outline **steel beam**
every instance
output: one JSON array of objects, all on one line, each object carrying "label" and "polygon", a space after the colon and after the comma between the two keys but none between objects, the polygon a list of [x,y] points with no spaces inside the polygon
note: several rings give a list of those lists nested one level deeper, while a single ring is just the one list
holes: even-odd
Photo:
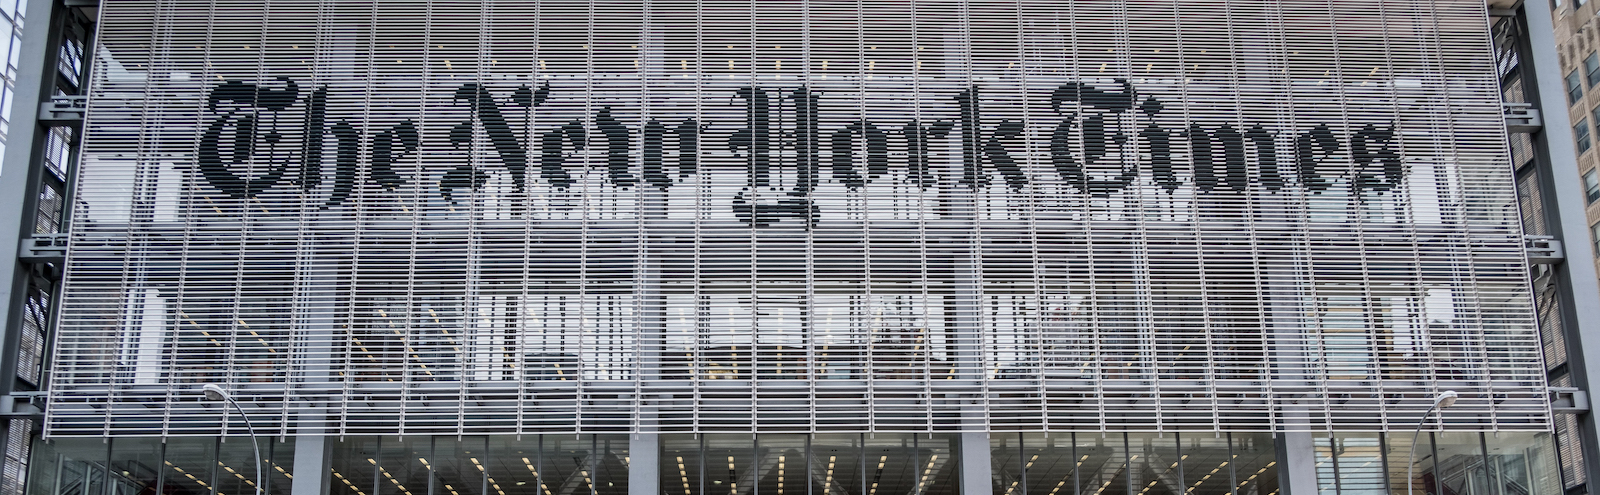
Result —
[{"label": "steel beam", "polygon": [[39,105],[49,97],[56,82],[56,52],[53,45],[59,42],[65,8],[59,6],[59,0],[28,0],[28,11],[30,15],[22,34],[21,46],[15,49],[18,56],[18,71],[6,147],[0,167],[0,302],[0,320],[4,325],[4,334],[0,341],[0,396],[15,391],[22,321],[25,311],[31,267],[19,259],[20,245],[32,235],[43,166],[42,152],[50,128],[38,122]]},{"label": "steel beam", "polygon": [[[1574,140],[1566,125],[1548,125],[1553,121],[1566,121],[1548,118],[1541,132],[1532,134],[1534,164],[1538,171],[1547,224],[1551,234],[1564,241],[1567,262],[1554,265],[1557,296],[1567,345],[1568,365],[1574,385],[1587,391],[1600,384],[1600,303],[1600,285],[1594,265],[1595,253],[1589,235],[1589,226],[1585,211],[1587,202],[1581,185]],[[1520,69],[1528,99],[1546,116],[1566,116],[1568,108],[1554,35],[1553,19],[1549,2],[1523,2],[1517,8],[1520,31]],[[1576,416],[1587,473],[1600,473],[1600,420],[1592,410]]]}]

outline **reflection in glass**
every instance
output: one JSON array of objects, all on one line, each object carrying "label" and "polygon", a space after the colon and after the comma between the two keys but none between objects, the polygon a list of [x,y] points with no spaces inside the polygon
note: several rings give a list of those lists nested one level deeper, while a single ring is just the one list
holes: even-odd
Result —
[{"label": "reflection in glass", "polygon": [[1483,433],[1486,438],[1488,463],[1491,467],[1490,477],[1503,495],[1549,494],[1559,493],[1562,485],[1554,460],[1552,439],[1547,433],[1520,432]]},{"label": "reflection in glass", "polygon": [[[249,437],[227,437],[217,444],[217,457],[212,463],[215,470],[217,492],[225,494],[254,495],[257,491],[258,470],[254,466],[256,461],[255,444]],[[260,439],[260,455],[263,460],[270,459],[268,450],[277,447],[271,439]],[[270,486],[271,480],[262,473],[261,482]]]},{"label": "reflection in glass", "polygon": [[1075,483],[1082,479],[1080,469],[1087,455],[1087,450],[1080,455],[1075,437],[1080,436],[1074,433],[1057,433],[1051,434],[1030,433],[1020,435],[1025,463],[1016,465],[1013,469],[1020,467],[1019,474],[1025,476],[1026,482],[1021,488],[1013,493],[1024,493],[1054,495],[1073,495]]},{"label": "reflection in glass", "polygon": [[1135,481],[1135,489],[1142,493],[1183,493],[1186,488],[1181,476],[1185,458],[1191,453],[1184,453],[1182,449],[1182,433],[1166,433],[1164,434],[1129,434],[1130,444],[1136,451],[1135,465],[1138,469],[1135,473],[1142,473]]},{"label": "reflection in glass", "polygon": [[107,474],[103,470],[97,469],[96,465],[105,460],[109,447],[98,439],[57,439],[49,442],[38,442],[33,451],[35,460],[31,464],[31,476],[34,482],[29,484],[36,490],[42,488],[49,490],[41,493],[54,493],[62,495],[98,495]]},{"label": "reflection in glass", "polygon": [[[661,434],[659,474],[661,495],[957,495],[960,493],[957,434],[844,434]],[[989,437],[993,495],[1281,495],[1274,435],[1266,433],[994,433]],[[627,435],[528,435],[512,436],[329,437],[329,495],[626,495],[631,459]],[[255,475],[248,437],[121,438],[60,438],[36,443],[27,492],[45,495],[253,495]],[[1413,485],[1417,494],[1472,495],[1557,495],[1561,484],[1550,434],[1534,432],[1436,432],[1419,437]],[[1319,490],[1329,495],[1390,495],[1404,492],[1410,433],[1343,432],[1313,434]],[[266,491],[271,495],[290,494],[295,438],[267,439],[262,444],[267,463]]]},{"label": "reflection in glass", "polygon": [[[216,454],[220,445],[219,438],[177,438],[169,439],[164,453],[163,470],[163,480],[166,490],[170,492],[205,494],[210,492],[217,483]],[[219,491],[219,495],[227,495],[226,491]]]},{"label": "reflection in glass", "polygon": [[[1023,446],[1023,436],[1019,433],[993,433],[991,437],[991,461],[995,467],[992,473],[992,488],[999,488],[998,492],[1008,495],[1025,492],[1025,488],[1021,492],[1017,491],[1026,477],[1027,468],[1031,467],[1032,461],[1023,461],[1030,453]],[[1037,460],[1037,453],[1032,459]]]},{"label": "reflection in glass", "polygon": [[1475,432],[1435,432],[1430,435],[1433,439],[1433,456],[1427,470],[1422,473],[1423,482],[1429,487],[1428,493],[1437,493],[1441,490],[1447,494],[1489,494],[1479,435]]},{"label": "reflection in glass", "polygon": [[520,438],[514,436],[350,437],[333,445],[331,493],[338,495],[624,495],[627,491],[628,438],[624,435],[525,435]]},{"label": "reflection in glass", "polygon": [[371,493],[378,495],[426,495],[429,478],[428,457],[431,438],[424,437],[385,438],[377,447],[377,455],[363,460],[375,471],[377,481]]},{"label": "reflection in glass", "polygon": [[[1412,477],[1409,481],[1411,485],[1410,492],[1419,494],[1430,493],[1434,490],[1424,485],[1422,475],[1432,468],[1432,433],[1415,436],[1410,432],[1393,432],[1385,436],[1386,443],[1390,485],[1394,493],[1407,493],[1407,472],[1411,473]],[[1413,438],[1416,438],[1416,445],[1413,451]]]},{"label": "reflection in glass", "polygon": [[1385,495],[1384,462],[1382,454],[1382,435],[1378,433],[1353,433],[1349,434],[1317,435],[1314,440],[1316,451],[1316,465],[1319,490],[1346,495]]},{"label": "reflection in glass", "polygon": [[1240,432],[1224,434],[1231,442],[1233,477],[1231,482],[1233,493],[1255,495],[1271,495],[1279,491],[1275,441],[1273,434]]},{"label": "reflection in glass", "polygon": [[663,493],[670,495],[681,493],[685,495],[692,495],[696,493],[705,493],[707,483],[703,476],[705,461],[704,452],[701,448],[702,438],[696,435],[662,435],[660,439],[661,452],[659,473],[661,477],[660,488]]},{"label": "reflection in glass", "polygon": [[139,495],[162,493],[163,486],[159,479],[163,466],[163,444],[159,439],[149,438],[119,438],[113,440],[114,447],[110,452],[110,461],[111,473],[122,479],[126,492],[119,488],[119,492]]},{"label": "reflection in glass", "polygon": [[959,487],[948,479],[954,467],[950,462],[953,443],[950,437],[909,434],[879,434],[867,436],[864,443],[864,453],[866,481],[865,495],[955,493]]},{"label": "reflection in glass", "polygon": [[330,450],[331,477],[329,493],[335,495],[376,495],[377,484],[374,478],[377,474],[376,470],[365,460],[377,457],[382,441],[380,437],[353,436],[334,443]]},{"label": "reflection in glass", "polygon": [[1278,489],[1274,439],[1271,434],[1259,433],[1204,434],[1175,433],[1041,434],[997,434],[991,437],[991,454],[995,467],[996,495],[1273,495]]},{"label": "reflection in glass", "polygon": [[756,491],[763,494],[790,495],[806,494],[808,489],[806,452],[809,448],[808,436],[798,434],[761,434],[756,436],[758,457],[761,471]]},{"label": "reflection in glass", "polygon": [[819,483],[813,483],[812,495],[852,495],[864,493],[865,479],[862,473],[865,468],[865,460],[861,452],[863,435],[855,434],[818,434],[813,439],[811,476]]},{"label": "reflection in glass", "polygon": [[739,495],[741,485],[748,492],[753,483],[756,471],[754,464],[754,437],[750,435],[704,435],[704,479],[708,482],[703,493],[710,494],[718,494]]},{"label": "reflection in glass", "polygon": [[[1560,494],[1562,485],[1554,457],[1552,436],[1548,433],[1532,432],[1426,432],[1417,437],[1414,460],[1409,458],[1413,434],[1409,432],[1390,432],[1379,437],[1383,457],[1380,461],[1387,469],[1387,480],[1390,494],[1406,493],[1408,464],[1411,468],[1411,492],[1419,494],[1473,494],[1529,495]],[[1370,489],[1348,483],[1343,477],[1349,474],[1348,463],[1340,463],[1340,473],[1319,469],[1319,484],[1339,495],[1357,493],[1383,493],[1382,488]],[[1334,444],[1370,443],[1375,434],[1357,433],[1337,433],[1332,435]],[[1319,439],[1319,460],[1324,459],[1327,440]]]},{"label": "reflection in glass", "polygon": [[812,436],[800,434],[720,435],[663,435],[660,468],[661,490],[668,495],[726,494],[743,495],[755,492],[763,494],[816,495],[956,494],[960,489],[955,477],[960,467],[955,459],[955,436],[944,434],[827,434]]}]

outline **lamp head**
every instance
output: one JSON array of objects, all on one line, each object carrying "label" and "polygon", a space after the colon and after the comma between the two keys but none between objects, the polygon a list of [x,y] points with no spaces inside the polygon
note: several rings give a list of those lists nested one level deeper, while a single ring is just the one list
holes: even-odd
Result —
[{"label": "lamp head", "polygon": [[207,400],[214,401],[219,401],[224,400],[229,396],[222,387],[216,384],[205,384],[202,388]]},{"label": "lamp head", "polygon": [[1453,406],[1457,400],[1459,396],[1457,392],[1453,390],[1446,390],[1438,395],[1435,400],[1435,405],[1441,409]]}]

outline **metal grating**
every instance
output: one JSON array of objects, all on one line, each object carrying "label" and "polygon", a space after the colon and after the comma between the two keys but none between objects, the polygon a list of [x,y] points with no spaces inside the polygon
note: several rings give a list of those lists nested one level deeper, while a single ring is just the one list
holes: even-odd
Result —
[{"label": "metal grating", "polygon": [[5,450],[5,467],[0,473],[0,492],[9,495],[20,495],[26,492],[26,475],[28,469],[33,438],[34,421],[30,419],[9,419]]},{"label": "metal grating", "polygon": [[1481,1],[1086,2],[1003,1],[609,2],[428,2],[127,0],[103,4],[47,418],[49,435],[215,435],[219,407],[200,401],[200,383],[227,383],[260,429],[277,435],[667,431],[684,432],[1411,429],[1439,389],[1463,394],[1444,416],[1447,428],[1547,430],[1548,413],[1495,68]]}]

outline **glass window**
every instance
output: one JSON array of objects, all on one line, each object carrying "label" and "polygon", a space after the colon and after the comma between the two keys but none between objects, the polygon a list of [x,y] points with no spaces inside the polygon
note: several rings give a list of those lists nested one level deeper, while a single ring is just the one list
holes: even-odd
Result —
[{"label": "glass window", "polygon": [[[1175,433],[1118,433],[1106,435],[1085,432],[1084,436],[1071,433],[996,433],[990,435],[993,493],[1009,495],[1090,495],[1106,493],[1130,494],[1249,495],[1280,493],[1275,444],[1271,433],[1226,433],[1222,435]],[[1346,484],[1343,494],[1383,493],[1381,477],[1358,490]],[[858,491],[837,490],[830,493],[884,494],[884,490],[873,491],[869,485]],[[937,486],[922,490],[890,493],[938,494]],[[1373,479],[1382,472],[1366,466]],[[883,457],[869,455],[866,460],[870,463]],[[1375,435],[1370,443],[1378,444]]]},{"label": "glass window", "polygon": [[[1528,493],[1561,493],[1562,479],[1556,471],[1559,458],[1554,451],[1554,442],[1549,433],[1523,432],[1498,432],[1494,433],[1480,433],[1487,445],[1486,462],[1490,469],[1488,475],[1491,479],[1501,480],[1496,484],[1506,487],[1526,487]],[[1501,493],[1510,493],[1509,489]]]},{"label": "glass window", "polygon": [[1591,231],[1595,244],[1597,256],[1600,256],[1600,222],[1591,226]]},{"label": "glass window", "polygon": [[1320,491],[1328,493],[1385,493],[1388,480],[1384,471],[1381,433],[1352,433],[1333,434],[1326,437],[1318,435],[1314,437],[1317,477]]},{"label": "glass window", "polygon": [[1595,117],[1596,125],[1600,125],[1600,107],[1597,107],[1591,110],[1591,115]]},{"label": "glass window", "polygon": [[1595,53],[1590,53],[1584,62],[1587,81],[1590,88],[1600,83],[1600,56]]},{"label": "glass window", "polygon": [[1573,127],[1574,137],[1578,153],[1581,154],[1587,151],[1591,146],[1589,128],[1586,121],[1580,121]]},{"label": "glass window", "polygon": [[[10,50],[7,60],[8,65],[7,70],[7,79],[15,80],[15,74],[14,74],[19,62],[20,50]],[[11,42],[11,46],[20,46],[20,34],[14,34]]]},{"label": "glass window", "polygon": [[1592,203],[1600,199],[1600,173],[1592,169],[1583,175],[1583,184],[1584,184],[1587,202]]},{"label": "glass window", "polygon": [[1569,100],[1569,104],[1574,104],[1581,100],[1583,95],[1582,86],[1579,79],[1578,71],[1575,69],[1568,74],[1565,80],[1566,82]]}]

